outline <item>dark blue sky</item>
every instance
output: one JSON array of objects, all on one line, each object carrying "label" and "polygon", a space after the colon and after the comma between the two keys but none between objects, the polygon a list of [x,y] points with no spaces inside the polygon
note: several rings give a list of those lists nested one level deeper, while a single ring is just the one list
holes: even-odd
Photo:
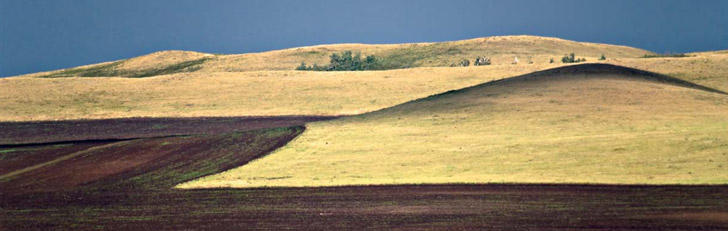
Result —
[{"label": "dark blue sky", "polygon": [[519,35],[523,34],[558,37],[572,40],[627,45],[658,52],[683,52],[728,49],[728,0],[699,1],[676,0],[582,1],[547,0],[517,1],[428,1],[422,0],[400,1],[390,0],[260,1],[120,0],[116,1],[88,0],[45,1],[37,0],[0,0],[0,76],[9,76],[133,57],[161,50],[189,50],[214,53],[238,53],[255,52],[300,46],[336,43],[396,43],[446,41],[498,35]]}]

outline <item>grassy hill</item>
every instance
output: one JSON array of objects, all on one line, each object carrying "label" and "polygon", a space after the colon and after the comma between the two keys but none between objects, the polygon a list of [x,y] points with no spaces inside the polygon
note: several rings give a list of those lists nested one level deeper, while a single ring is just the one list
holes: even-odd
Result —
[{"label": "grassy hill", "polygon": [[493,64],[510,64],[516,56],[523,62],[548,63],[550,58],[559,61],[564,54],[574,52],[579,56],[594,60],[603,54],[613,58],[636,58],[652,52],[630,47],[604,44],[571,41],[555,38],[532,36],[498,36],[448,42],[376,45],[360,44],[340,44],[303,47],[257,53],[230,55],[216,55],[185,51],[163,51],[129,59],[45,73],[31,76],[46,77],[145,77],[184,72],[225,72],[283,70],[292,70],[303,61],[310,64],[328,65],[330,54],[346,51],[360,52],[364,55],[375,55],[382,61],[384,66],[392,68],[431,67],[442,67],[457,63],[463,59],[473,60],[479,56],[491,57]]},{"label": "grassy hill", "polygon": [[240,71],[263,70],[290,70],[297,66],[303,61],[309,64],[327,65],[331,54],[350,50],[354,52],[360,52],[364,55],[374,55],[383,61],[385,66],[390,66],[400,68],[423,67],[444,67],[456,64],[463,59],[473,60],[479,56],[490,56],[494,65],[509,64],[517,57],[524,63],[532,62],[537,63],[548,63],[551,58],[557,61],[565,54],[573,52],[580,56],[594,61],[602,54],[615,58],[636,58],[652,52],[631,47],[572,41],[555,38],[532,36],[497,36],[449,42],[401,44],[380,45],[352,44],[324,45],[296,48],[253,54],[219,56],[203,64],[201,71]]},{"label": "grassy hill", "polygon": [[400,70],[347,72],[270,71],[195,73],[181,73],[150,78],[86,78],[80,77],[58,78],[0,78],[0,121],[24,121],[142,117],[244,116],[259,115],[328,115],[357,114],[392,106],[445,91],[471,86],[482,82],[535,71],[557,65],[500,65],[464,68],[420,68]]},{"label": "grassy hill", "polygon": [[499,182],[550,183],[669,184],[728,183],[728,129],[728,95],[690,83],[657,74],[609,65],[592,64],[564,67],[483,84],[460,90],[444,93],[363,115],[311,124],[304,134],[276,152],[242,167],[180,185],[181,188],[212,187],[313,186],[368,184],[473,183]]},{"label": "grassy hill", "polygon": [[[566,65],[559,62],[559,57],[570,51],[576,52],[577,57],[587,56],[588,63],[609,63],[657,72],[718,89],[728,92],[728,52],[722,51],[693,53],[681,58],[640,58],[647,51],[619,46],[568,41],[559,39],[530,36],[502,36],[450,42],[386,45],[339,44],[297,48],[252,54],[232,55],[214,55],[194,52],[174,51],[159,52],[135,58],[53,72],[38,73],[19,77],[0,78],[0,121],[23,121],[144,117],[242,116],[276,115],[329,115],[356,114],[378,110],[445,91],[467,87],[484,82]],[[479,55],[490,55],[494,65],[473,67],[420,67],[382,71],[330,72],[293,71],[303,58],[308,63],[326,63],[329,53],[352,50],[384,57],[402,57],[387,60],[418,60],[416,65],[446,66],[464,56],[472,60]],[[63,76],[95,74],[141,76],[158,75],[145,78],[110,77],[106,78],[68,77]],[[522,60],[517,66],[509,64],[516,55]],[[595,60],[602,52],[608,58],[604,61]],[[528,64],[528,57],[533,57],[534,64]],[[36,78],[40,76],[54,76],[59,78]],[[557,63],[547,63],[553,56]],[[453,48],[461,51],[448,54]]]},{"label": "grassy hill", "polygon": [[147,55],[124,60],[117,61],[79,67],[35,75],[30,75],[33,76],[46,78],[69,77],[147,77],[184,72],[193,72],[201,69],[201,64],[211,59],[214,55],[196,52],[186,51],[162,51]]}]

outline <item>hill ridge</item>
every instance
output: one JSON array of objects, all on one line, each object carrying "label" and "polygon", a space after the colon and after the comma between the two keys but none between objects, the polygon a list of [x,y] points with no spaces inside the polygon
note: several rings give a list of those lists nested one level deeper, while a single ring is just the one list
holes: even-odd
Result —
[{"label": "hill ridge", "polygon": [[[673,77],[653,72],[633,68],[610,64],[598,63],[588,63],[586,64],[580,64],[564,66],[534,72],[522,75],[495,80],[464,88],[449,91],[422,98],[422,100],[432,97],[438,97],[454,93],[467,91],[497,84],[533,80],[542,80],[554,76],[562,77],[564,73],[570,75],[586,74],[617,74],[622,76],[637,77],[635,80],[646,80],[659,83],[677,86],[721,94],[728,95],[728,93],[717,89],[705,86]],[[598,77],[590,76],[587,78],[600,78]],[[410,102],[418,101],[419,99]]]},{"label": "hill ridge", "polygon": [[[237,54],[213,54],[194,51],[172,50],[164,50],[125,59],[25,75],[20,76],[59,77],[146,77],[179,72],[231,72],[273,70],[293,70],[301,63],[325,65],[329,60],[330,54],[346,51],[351,51],[365,55],[375,55],[389,69],[399,69],[415,67],[431,67],[450,66],[464,59],[474,59],[479,56],[489,56],[494,65],[510,64],[516,56],[525,63],[546,63],[568,53],[575,53],[579,56],[595,60],[603,54],[610,58],[634,58],[654,52],[628,46],[576,41],[558,38],[527,35],[513,35],[511,36],[493,36],[451,41],[390,44],[374,44],[352,43],[326,44],[288,48],[268,51]],[[174,70],[149,71],[170,67]]]}]

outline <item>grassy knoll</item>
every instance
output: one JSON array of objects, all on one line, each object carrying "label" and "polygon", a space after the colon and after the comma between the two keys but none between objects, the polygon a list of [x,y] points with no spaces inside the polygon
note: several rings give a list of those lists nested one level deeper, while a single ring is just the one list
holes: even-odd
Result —
[{"label": "grassy knoll", "polygon": [[125,60],[83,67],[73,68],[62,70],[54,73],[38,76],[44,78],[73,77],[131,77],[136,78],[147,77],[184,72],[193,72],[201,69],[201,64],[210,59],[206,57],[198,59],[178,62],[158,67],[150,67],[142,69],[124,69],[120,67],[130,61]]},{"label": "grassy knoll", "polygon": [[181,72],[229,72],[252,71],[292,70],[303,61],[309,64],[327,65],[331,54],[346,51],[358,52],[364,55],[374,55],[383,62],[383,66],[391,69],[398,68],[427,67],[444,67],[459,63],[463,59],[472,60],[479,56],[490,56],[494,65],[509,64],[517,57],[524,63],[548,63],[549,59],[559,60],[562,55],[573,52],[590,60],[595,60],[603,54],[611,58],[634,58],[655,54],[645,50],[624,46],[572,41],[556,38],[533,36],[496,36],[448,42],[374,45],[366,44],[338,44],[301,47],[257,53],[222,55],[216,55],[187,51],[164,51],[115,62],[92,65],[77,68],[27,75],[30,76],[61,77],[76,76],[97,77],[102,76],[143,77]]},{"label": "grassy knoll", "polygon": [[183,184],[180,188],[212,187],[313,186],[367,184],[527,182],[552,183],[669,184],[728,184],[728,96],[721,94],[656,81],[656,77],[626,69],[609,66],[588,67],[575,66],[569,68],[500,81],[426,98],[368,114],[311,124],[306,132],[291,143],[273,154],[236,169]]}]

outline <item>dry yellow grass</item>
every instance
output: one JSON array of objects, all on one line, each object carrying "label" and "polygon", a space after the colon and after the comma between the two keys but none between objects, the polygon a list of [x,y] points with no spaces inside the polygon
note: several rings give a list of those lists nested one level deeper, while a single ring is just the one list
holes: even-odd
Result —
[{"label": "dry yellow grass", "polygon": [[184,73],[148,78],[10,78],[0,79],[0,121],[15,121],[139,117],[243,116],[248,115],[326,115],[357,114],[392,106],[414,99],[491,80],[535,71],[553,66],[554,65],[510,65],[457,68],[421,68],[401,70],[352,72],[318,72],[284,71],[193,73]]},{"label": "dry yellow grass", "polygon": [[[447,42],[373,45],[365,44],[339,44],[302,47],[256,53],[229,55],[216,55],[186,51],[164,51],[120,61],[118,66],[104,67],[106,63],[82,66],[86,68],[102,67],[106,70],[116,70],[102,72],[119,75],[133,75],[128,71],[137,71],[158,69],[190,61],[205,59],[203,63],[188,71],[201,72],[230,72],[276,70],[292,70],[303,61],[309,64],[327,65],[331,54],[346,51],[360,52],[364,55],[373,55],[397,63],[401,63],[408,67],[440,67],[458,63],[463,59],[472,60],[479,56],[489,56],[494,64],[510,64],[517,56],[522,63],[547,63],[551,58],[558,62],[563,55],[572,52],[576,53],[578,57],[585,57],[590,60],[594,61],[603,54],[613,58],[633,58],[652,53],[641,49],[623,46],[604,44],[571,41],[557,38],[521,35],[523,36],[498,36]],[[26,75],[26,77],[38,77],[62,73],[70,69]],[[65,73],[58,76],[79,76],[80,73]]]},{"label": "dry yellow grass", "polygon": [[320,65],[328,64],[331,53],[336,53],[348,50],[360,52],[364,55],[374,55],[378,57],[393,57],[406,60],[417,59],[412,66],[448,66],[464,59],[474,60],[477,56],[489,56],[494,64],[511,64],[515,57],[519,57],[520,62],[548,63],[551,58],[558,62],[563,55],[574,51],[579,57],[586,57],[590,60],[594,61],[603,54],[609,57],[618,58],[635,58],[651,52],[631,47],[572,41],[555,38],[532,36],[495,36],[457,41],[433,43],[393,44],[381,45],[351,44],[322,45],[287,49],[260,53],[218,56],[204,63],[200,72],[268,70],[291,70],[304,61],[309,64],[316,63]]},{"label": "dry yellow grass", "polygon": [[274,153],[239,168],[183,184],[179,188],[220,187],[318,186],[372,184],[470,183],[507,182],[534,183],[682,184],[728,184],[728,95],[659,83],[617,73],[577,74],[560,74],[541,76],[528,80],[500,82],[420,100],[364,115],[310,124],[307,131],[291,143]]},{"label": "dry yellow grass", "polygon": [[209,57],[213,57],[215,55],[203,53],[188,51],[162,51],[160,52],[156,52],[151,54],[133,58],[126,60],[117,67],[117,69],[122,70],[130,70],[151,69],[159,67],[164,66],[190,61],[196,60]]},{"label": "dry yellow grass", "polygon": [[[606,62],[658,72],[728,91],[728,51],[694,53],[695,57],[677,58],[628,58],[642,55],[647,51],[626,47],[569,41],[560,39],[529,36],[502,36],[450,42],[386,45],[340,44],[297,48],[253,54],[212,56],[203,53],[178,51],[160,52],[123,61],[116,68],[123,70],[146,69],[205,58],[210,59],[202,64],[202,69],[189,73],[180,73],[140,79],[120,78],[79,78],[73,77],[46,79],[34,77],[50,74],[54,72],[38,73],[26,76],[0,79],[0,121],[13,121],[145,117],[239,116],[250,115],[327,115],[356,114],[381,109],[411,100],[496,79],[564,65],[558,61],[562,51],[574,51],[579,55],[586,55],[593,63],[603,52],[607,57]],[[472,58],[478,55],[488,55],[494,58],[492,66],[470,67],[429,67],[382,71],[346,72],[303,72],[290,70],[303,58],[319,59],[323,63],[331,52],[358,50],[366,54],[384,54],[397,50],[423,53],[428,59],[419,60],[428,65],[446,64],[462,56]],[[449,50],[455,48],[462,53],[434,55],[426,52]],[[286,69],[283,71],[245,71],[244,67],[254,69]],[[519,56],[522,62],[516,66],[510,64],[513,55]],[[557,59],[555,64],[547,63],[550,57]],[[528,64],[529,54],[535,64]]]},{"label": "dry yellow grass", "polygon": [[710,52],[689,53],[694,57],[672,58],[644,58],[614,59],[606,60],[610,63],[664,74],[726,91],[728,91],[728,51],[716,51]]}]

